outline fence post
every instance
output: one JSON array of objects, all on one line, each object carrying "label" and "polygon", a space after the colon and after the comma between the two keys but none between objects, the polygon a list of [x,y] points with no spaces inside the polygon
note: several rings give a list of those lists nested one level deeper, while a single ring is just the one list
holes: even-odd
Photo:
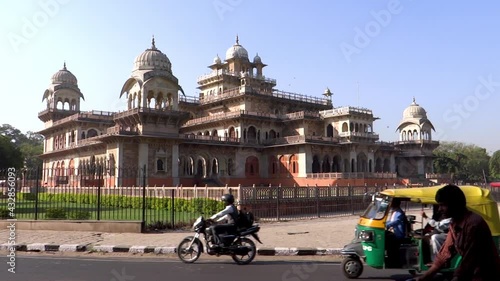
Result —
[{"label": "fence post", "polygon": [[143,172],[142,191],[143,189],[142,198],[142,223],[141,221],[142,232],[145,232],[146,226],[146,165],[144,165],[143,168]]},{"label": "fence post", "polygon": [[174,201],[175,195],[175,190],[173,189],[171,189],[171,208],[170,212],[171,216],[171,223],[172,229],[174,229],[174,225],[175,225],[174,221],[175,217],[174,209],[174,205],[175,199]]},{"label": "fence post", "polygon": [[279,184],[277,188],[276,197],[276,216],[278,223],[280,220],[280,200],[279,200],[281,188],[281,184]]},{"label": "fence post", "polygon": [[319,194],[319,188],[316,183],[315,187],[316,199],[317,217],[320,218],[320,206],[319,197],[320,199]]},{"label": "fence post", "polygon": [[354,211],[355,207],[354,209],[354,200],[353,196],[354,196],[353,188],[350,184],[349,182],[348,184],[348,192],[350,199],[351,211],[351,215],[354,215],[355,212]]},{"label": "fence post", "polygon": [[38,206],[39,200],[38,202],[39,190],[39,174],[40,166],[37,166],[36,172],[35,193],[35,215],[34,220],[37,220],[38,218]]},{"label": "fence post", "polygon": [[99,222],[101,215],[101,167],[99,164],[97,167],[97,219]]}]

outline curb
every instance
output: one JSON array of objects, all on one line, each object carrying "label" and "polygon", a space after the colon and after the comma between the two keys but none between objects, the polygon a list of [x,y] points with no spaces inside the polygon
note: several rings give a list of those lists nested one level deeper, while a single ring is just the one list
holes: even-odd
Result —
[{"label": "curb", "polygon": [[[59,245],[55,244],[37,243],[31,244],[18,244],[14,245],[6,244],[0,244],[0,251],[9,251],[14,247],[16,251],[25,252],[93,252],[116,253],[130,253],[134,254],[143,253],[168,254],[175,254],[177,251],[176,247],[144,246],[111,245],[97,245],[71,244],[63,244]],[[257,248],[257,255],[266,256],[321,256],[330,255],[339,256],[340,254],[341,248],[295,248],[278,247],[274,248]]]}]

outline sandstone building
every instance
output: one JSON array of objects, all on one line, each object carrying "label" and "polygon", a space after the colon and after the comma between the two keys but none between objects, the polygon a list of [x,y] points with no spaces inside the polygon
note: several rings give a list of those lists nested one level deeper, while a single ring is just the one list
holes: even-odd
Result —
[{"label": "sandstone building", "polygon": [[396,183],[406,179],[421,177],[433,172],[432,153],[439,143],[432,140],[433,125],[427,118],[426,111],[414,101],[405,110],[398,128],[399,140],[394,142],[382,142],[374,129],[374,122],[378,119],[370,109],[355,107],[332,107],[332,93],[327,88],[321,97],[303,95],[278,90],[276,80],[264,75],[266,65],[257,54],[252,59],[237,38],[235,43],[227,49],[224,60],[217,55],[209,66],[209,72],[198,78],[199,97],[186,97],[175,76],[169,58],[156,47],[153,39],[151,47],[136,57],[131,75],[124,83],[117,98],[127,99],[127,107],[118,112],[80,111],[80,104],[85,99],[78,86],[77,78],[65,66],[52,76],[51,83],[43,96],[47,108],[37,115],[46,126],[39,132],[45,136],[43,159],[44,180],[49,186],[65,184],[84,186],[99,184],[106,186],[138,185],[142,179],[142,169],[146,168],[146,180],[148,185],[176,186],[209,185],[263,184],[304,185]]}]

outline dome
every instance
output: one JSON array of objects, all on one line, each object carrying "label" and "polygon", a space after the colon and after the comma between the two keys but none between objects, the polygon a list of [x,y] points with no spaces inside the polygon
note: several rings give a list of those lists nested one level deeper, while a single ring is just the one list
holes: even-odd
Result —
[{"label": "dome", "polygon": [[248,59],[248,53],[246,49],[240,45],[239,44],[239,40],[237,35],[236,39],[236,43],[232,46],[226,51],[226,60],[228,60],[234,58],[239,58]]},{"label": "dome", "polygon": [[257,53],[253,60],[253,63],[257,64],[258,63],[262,63],[260,56],[258,56],[258,53]]},{"label": "dome", "polygon": [[427,118],[427,115],[425,109],[417,104],[415,101],[415,98],[413,98],[413,101],[411,105],[405,109],[403,113],[403,117],[404,119],[411,118]]},{"label": "dome", "polygon": [[66,68],[66,63],[64,63],[63,69],[62,69],[55,73],[52,77],[52,84],[68,84],[77,85],[77,80],[75,76]]},{"label": "dome", "polygon": [[156,48],[154,38],[152,40],[152,47],[144,51],[143,53],[136,57],[134,64],[134,70],[162,70],[166,71],[171,72],[171,63],[166,55]]},{"label": "dome", "polygon": [[219,56],[218,55],[214,58],[213,63],[216,64],[221,64],[221,60]]}]

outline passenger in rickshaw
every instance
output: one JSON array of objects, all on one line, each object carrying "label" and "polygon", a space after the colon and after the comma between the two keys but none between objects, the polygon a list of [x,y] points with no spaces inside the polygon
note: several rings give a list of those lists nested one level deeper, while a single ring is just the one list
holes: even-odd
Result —
[{"label": "passenger in rickshaw", "polygon": [[401,200],[396,198],[391,202],[391,208],[392,214],[390,218],[386,223],[386,240],[385,240],[388,259],[387,264],[390,267],[399,267],[400,260],[399,253],[399,247],[404,241],[407,236],[408,223],[405,212],[401,208]]},{"label": "passenger in rickshaw", "polygon": [[484,219],[479,215],[467,209],[466,204],[466,197],[462,190],[456,185],[447,185],[437,191],[435,199],[439,206],[439,210],[447,217],[452,217],[449,233],[442,248],[438,253],[430,269],[422,276],[417,278],[418,281],[429,280],[450,262],[452,258],[456,253],[462,255],[462,260],[454,272],[452,281],[464,280],[471,281],[484,281],[488,280],[495,281],[499,280],[500,274],[500,259],[498,251],[492,237],[492,232]]},{"label": "passenger in rickshaw", "polygon": [[439,205],[434,205],[434,210],[432,218],[428,218],[425,212],[422,212],[422,216],[424,219],[428,219],[428,223],[427,223],[430,228],[423,238],[424,243],[430,247],[430,254],[427,255],[423,254],[426,259],[430,258],[431,259],[424,262],[428,263],[434,261],[436,255],[439,251],[444,243],[446,239],[449,228],[451,222],[451,218],[446,218],[446,216],[438,210]]}]

